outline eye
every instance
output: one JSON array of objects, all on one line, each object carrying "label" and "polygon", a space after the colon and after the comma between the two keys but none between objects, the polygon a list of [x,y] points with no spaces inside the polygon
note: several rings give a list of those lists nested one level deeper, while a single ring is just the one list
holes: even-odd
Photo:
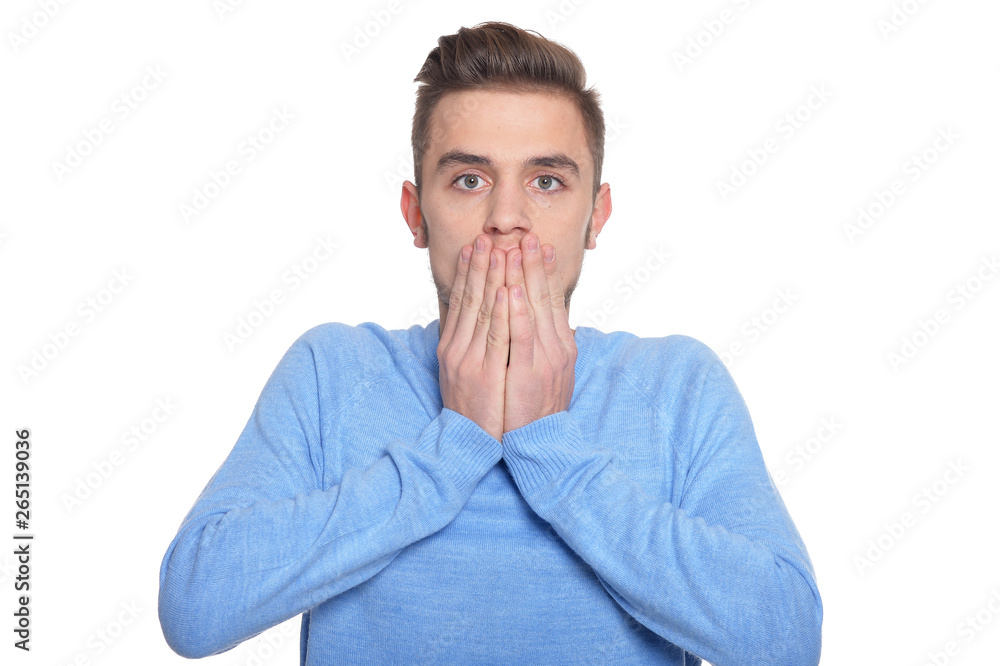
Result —
[{"label": "eye", "polygon": [[479,176],[472,173],[466,173],[458,176],[452,184],[459,184],[459,189],[470,191],[477,189],[477,185],[485,181]]},{"label": "eye", "polygon": [[[533,182],[538,181],[538,188],[544,191],[558,191],[564,188],[565,184],[562,180],[555,176],[550,174],[544,174],[535,178]],[[553,187],[557,182],[560,187]]]}]

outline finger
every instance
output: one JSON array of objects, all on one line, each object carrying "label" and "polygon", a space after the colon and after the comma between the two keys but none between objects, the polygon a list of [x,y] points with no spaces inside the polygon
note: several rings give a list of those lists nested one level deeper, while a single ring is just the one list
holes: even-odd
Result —
[{"label": "finger", "polygon": [[533,315],[532,322],[537,327],[536,336],[545,345],[554,345],[560,343],[558,334],[555,327],[546,271],[543,265],[543,251],[538,234],[531,233],[522,238],[522,246],[523,252],[522,267],[527,298],[530,310]]},{"label": "finger", "polygon": [[492,311],[496,303],[496,296],[498,287],[503,286],[504,278],[504,253],[493,248],[489,252],[489,266],[487,271],[486,282],[482,303],[479,310],[477,325],[470,344],[477,349],[483,349],[487,342],[487,337],[492,325]]},{"label": "finger", "polygon": [[529,317],[527,299],[522,285],[516,285],[507,289],[510,294],[510,366],[517,365],[529,368],[533,368],[535,338],[534,329]]},{"label": "finger", "polygon": [[[555,255],[555,247],[551,245],[545,245],[542,250],[544,270],[548,286],[549,294],[552,306],[552,315],[557,333],[561,339],[573,338],[573,333],[568,322],[568,311],[566,307],[565,294]],[[545,261],[548,255],[549,260]]]},{"label": "finger", "polygon": [[485,366],[501,368],[505,373],[508,362],[510,347],[509,308],[510,295],[508,290],[503,286],[498,286],[494,291],[494,304],[491,311],[491,323],[488,333],[486,345]]},{"label": "finger", "polygon": [[479,313],[483,298],[489,258],[490,242],[486,235],[480,234],[473,241],[474,250],[469,265],[468,273],[461,301],[461,310],[458,319],[454,342],[463,349],[468,349],[479,318]]},{"label": "finger", "polygon": [[440,343],[447,345],[454,335],[457,325],[466,281],[469,268],[469,261],[472,251],[471,246],[463,246],[459,253],[457,271],[451,289],[444,330],[440,330]]},{"label": "finger", "polygon": [[[520,247],[510,249],[507,253],[507,264],[505,280],[506,286],[509,292],[514,286],[520,286],[523,294],[527,293],[526,292],[522,262],[524,253]],[[530,318],[530,303],[526,303],[526,306],[529,310],[528,315]],[[513,294],[511,298],[513,302]],[[509,306],[513,308],[513,305]]]}]

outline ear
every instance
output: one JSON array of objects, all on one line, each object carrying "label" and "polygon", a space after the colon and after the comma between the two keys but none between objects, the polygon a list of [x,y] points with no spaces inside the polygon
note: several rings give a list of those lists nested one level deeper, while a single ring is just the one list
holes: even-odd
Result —
[{"label": "ear", "polygon": [[403,182],[400,203],[401,212],[411,233],[414,237],[414,246],[420,248],[428,248],[426,240],[424,236],[422,224],[422,215],[415,185],[408,180]]},{"label": "ear", "polygon": [[610,186],[607,182],[601,185],[595,200],[591,222],[591,237],[587,239],[586,249],[596,249],[596,237],[600,233],[611,214],[612,204]]}]

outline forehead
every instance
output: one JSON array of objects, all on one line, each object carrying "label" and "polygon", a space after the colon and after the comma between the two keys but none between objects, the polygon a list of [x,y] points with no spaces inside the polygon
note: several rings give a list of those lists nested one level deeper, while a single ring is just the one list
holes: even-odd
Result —
[{"label": "forehead", "polygon": [[433,160],[445,152],[456,149],[493,156],[500,162],[522,162],[525,158],[539,154],[563,153],[574,159],[585,172],[592,166],[582,115],[574,102],[566,95],[531,92],[526,93],[486,90],[466,90],[446,93],[439,101],[431,117],[427,156]]}]

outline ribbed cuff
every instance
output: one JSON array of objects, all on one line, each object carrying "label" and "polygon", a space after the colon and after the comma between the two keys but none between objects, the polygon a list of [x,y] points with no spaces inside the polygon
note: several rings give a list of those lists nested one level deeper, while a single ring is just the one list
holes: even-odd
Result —
[{"label": "ribbed cuff", "polygon": [[568,411],[564,410],[544,417],[502,435],[503,457],[522,494],[533,494],[535,490],[550,483],[568,468],[578,467],[588,456],[576,421]]},{"label": "ribbed cuff", "polygon": [[482,478],[502,458],[503,448],[499,442],[476,423],[463,415],[448,408],[443,408],[438,418],[428,426],[414,447],[417,451],[435,456],[440,460],[440,472],[453,483],[462,497],[468,497]]}]

